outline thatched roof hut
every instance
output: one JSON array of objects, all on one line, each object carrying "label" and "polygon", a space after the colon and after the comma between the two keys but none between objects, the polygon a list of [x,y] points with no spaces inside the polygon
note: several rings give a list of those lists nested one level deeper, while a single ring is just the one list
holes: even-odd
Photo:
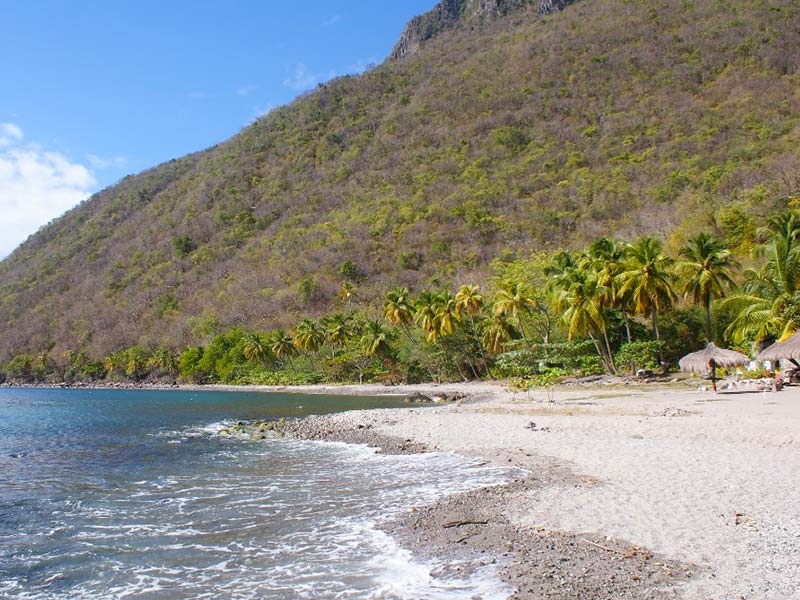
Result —
[{"label": "thatched roof hut", "polygon": [[714,391],[716,394],[716,368],[719,367],[725,368],[744,365],[749,363],[750,359],[745,355],[735,351],[719,348],[712,341],[702,350],[691,353],[680,359],[679,364],[681,370],[704,374],[710,372]]},{"label": "thatched roof hut", "polygon": [[757,360],[772,361],[772,362],[783,359],[800,359],[800,332],[797,332],[785,340],[773,343],[757,355]]},{"label": "thatched roof hut", "polygon": [[745,365],[750,362],[750,358],[740,352],[719,348],[712,341],[702,350],[695,352],[689,354],[680,359],[679,364],[681,370],[694,372],[701,374],[708,373],[713,368],[719,367],[726,368]]}]

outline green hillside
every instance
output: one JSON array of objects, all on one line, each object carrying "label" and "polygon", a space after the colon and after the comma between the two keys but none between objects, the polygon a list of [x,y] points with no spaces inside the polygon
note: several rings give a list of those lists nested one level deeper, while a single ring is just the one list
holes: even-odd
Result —
[{"label": "green hillside", "polygon": [[415,50],[357,77],[341,77],[258,120],[223,144],[124,179],[41,230],[0,265],[0,362],[17,352],[84,350],[97,357],[136,344],[178,347],[205,343],[215,334],[238,326],[259,329],[290,325],[331,308],[345,282],[353,283],[359,305],[379,305],[386,291],[397,286],[419,288],[482,281],[493,257],[529,256],[531,251],[583,246],[604,234],[627,239],[653,233],[673,247],[703,229],[747,247],[754,227],[800,188],[799,124],[800,5],[790,0],[634,0],[585,0],[543,17],[537,4],[522,3],[438,29]]}]

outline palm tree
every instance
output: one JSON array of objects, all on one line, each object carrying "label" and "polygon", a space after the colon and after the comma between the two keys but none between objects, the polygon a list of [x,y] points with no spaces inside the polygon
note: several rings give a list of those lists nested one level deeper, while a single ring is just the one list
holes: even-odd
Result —
[{"label": "palm tree", "polygon": [[342,286],[338,294],[339,299],[346,303],[349,307],[355,294],[356,287],[350,281],[345,281]]},{"label": "palm tree", "polygon": [[367,321],[362,330],[361,343],[365,353],[370,356],[387,356],[391,351],[390,342],[394,337],[389,329],[387,329],[379,319]]},{"label": "palm tree", "polygon": [[459,290],[455,297],[456,307],[462,314],[466,315],[470,325],[473,338],[479,350],[483,364],[484,370],[488,370],[488,362],[484,350],[483,345],[478,335],[475,319],[481,312],[484,306],[484,298],[480,293],[480,287],[477,285],[463,285]]},{"label": "palm tree", "polygon": [[432,292],[426,290],[419,294],[415,307],[415,322],[427,335],[428,342],[435,342],[440,335],[439,322],[437,317],[438,303],[436,295]]},{"label": "palm tree", "polygon": [[614,240],[608,237],[603,237],[589,245],[586,252],[586,259],[590,262],[592,270],[596,273],[598,289],[604,309],[620,309],[625,327],[627,342],[631,344],[632,338],[627,313],[627,307],[630,301],[620,291],[621,286],[619,276],[623,269],[623,264],[625,253],[625,244]]},{"label": "palm tree", "polygon": [[285,358],[289,360],[290,366],[292,366],[291,356],[296,353],[296,349],[293,338],[283,329],[279,329],[273,333],[271,343],[271,350],[275,357],[282,361]]},{"label": "palm tree", "polygon": [[168,348],[162,347],[157,347],[149,361],[149,365],[150,367],[174,377],[179,372],[179,364],[177,354]]},{"label": "palm tree", "polygon": [[[607,316],[604,302],[607,298],[607,290],[599,284],[600,279],[597,273],[591,270],[589,262],[583,261],[579,267],[573,268],[568,277],[563,278],[563,283],[568,283],[568,287],[558,290],[555,299],[556,310],[562,313],[562,321],[566,327],[570,342],[575,336],[589,337],[593,343],[605,369],[613,374],[616,370],[607,331]],[[604,344],[599,343],[601,337]]]},{"label": "palm tree", "polygon": [[118,353],[112,353],[103,358],[103,366],[107,374],[107,377],[112,378],[115,371],[123,367],[123,363],[122,356]]},{"label": "palm tree", "polygon": [[678,263],[676,270],[683,283],[682,292],[685,298],[691,296],[694,303],[702,305],[704,312],[705,333],[707,341],[712,341],[710,305],[713,298],[721,298],[725,293],[725,288],[732,288],[736,285],[731,276],[732,270],[738,267],[739,263],[733,258],[723,242],[704,232],[688,240],[687,244],[680,250],[680,255],[684,260]]},{"label": "palm tree", "polygon": [[325,335],[328,342],[330,343],[332,351],[332,358],[335,358],[336,348],[342,347],[350,338],[352,334],[350,323],[351,317],[340,314],[337,314],[323,319],[323,324],[325,328]]},{"label": "palm tree", "polygon": [[436,324],[440,335],[449,335],[455,332],[460,316],[460,312],[455,299],[449,290],[443,290],[435,295],[435,314]]},{"label": "palm tree", "polygon": [[325,340],[325,331],[317,322],[312,319],[306,318],[297,325],[294,332],[294,346],[302,352],[313,353],[319,350]]},{"label": "palm tree", "polygon": [[391,325],[397,327],[399,326],[412,343],[416,345],[417,343],[412,336],[408,327],[414,318],[414,307],[409,290],[404,287],[398,287],[388,293],[383,306],[383,318]]},{"label": "palm tree", "polygon": [[[663,243],[654,238],[645,236],[626,248],[624,268],[619,277],[621,282],[620,293],[630,296],[635,311],[641,315],[651,317],[656,340],[660,340],[660,333],[658,327],[658,313],[670,307],[677,296],[671,285],[673,261],[662,253]],[[663,351],[659,350],[660,363],[664,366]]]},{"label": "palm tree", "polygon": [[535,301],[532,297],[526,285],[520,281],[514,280],[506,280],[500,283],[500,284],[493,303],[493,315],[500,316],[513,317],[516,321],[520,335],[530,351],[531,349],[524,327],[522,320],[522,315],[529,312],[535,305]]},{"label": "palm tree", "polygon": [[800,328],[800,216],[797,212],[791,211],[776,215],[770,220],[763,233],[769,237],[759,249],[759,254],[766,255],[766,261],[760,269],[745,270],[742,292],[729,297],[722,302],[722,308],[734,310],[737,314],[725,332],[725,337],[736,343],[742,343],[746,340],[761,341],[769,337],[785,337]]},{"label": "palm tree", "polygon": [[241,350],[243,355],[248,361],[262,363],[266,360],[270,353],[268,341],[256,333],[252,332],[248,332],[243,335]]},{"label": "palm tree", "polygon": [[516,337],[517,333],[505,315],[493,315],[491,319],[486,322],[485,328],[482,337],[483,346],[490,355],[496,355],[503,351],[505,342],[506,342]]}]

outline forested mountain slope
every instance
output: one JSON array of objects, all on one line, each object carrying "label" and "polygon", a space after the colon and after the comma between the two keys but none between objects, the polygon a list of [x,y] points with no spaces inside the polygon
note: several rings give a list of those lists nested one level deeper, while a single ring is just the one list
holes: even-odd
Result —
[{"label": "forested mountain slope", "polygon": [[122,180],[44,228],[0,264],[0,361],[15,351],[80,348],[99,355],[137,343],[181,346],[202,343],[215,332],[240,325],[256,328],[285,324],[329,308],[346,280],[355,284],[357,302],[370,303],[398,284],[413,287],[480,281],[491,258],[565,246],[573,248],[604,234],[629,238],[650,232],[675,241],[702,229],[716,229],[730,239],[746,239],[760,219],[800,187],[798,68],[800,61],[800,6],[791,0],[694,0],[583,0],[543,17],[540,3],[521,2],[438,30],[415,48],[360,76],[339,78],[258,120],[225,143]]}]

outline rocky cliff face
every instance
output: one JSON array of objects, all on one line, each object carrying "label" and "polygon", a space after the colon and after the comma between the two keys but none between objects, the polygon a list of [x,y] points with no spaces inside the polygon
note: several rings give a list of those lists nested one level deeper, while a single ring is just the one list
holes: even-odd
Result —
[{"label": "rocky cliff face", "polygon": [[422,44],[442,32],[456,27],[462,23],[478,19],[498,17],[508,12],[536,4],[538,14],[543,15],[562,10],[578,0],[441,0],[430,12],[413,18],[407,25],[389,56],[389,60],[397,60],[418,51]]}]

